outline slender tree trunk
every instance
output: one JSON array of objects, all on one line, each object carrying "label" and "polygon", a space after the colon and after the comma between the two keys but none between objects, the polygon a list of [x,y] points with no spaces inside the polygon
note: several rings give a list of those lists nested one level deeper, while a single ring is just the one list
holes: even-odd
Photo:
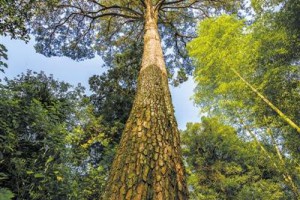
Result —
[{"label": "slender tree trunk", "polygon": [[117,153],[115,157],[107,184],[105,192],[102,199],[107,200],[120,200],[124,199],[137,200],[151,199],[164,200],[178,199],[183,200],[188,199],[188,192],[185,180],[185,174],[180,147],[180,139],[168,85],[168,80],[157,25],[157,14],[154,10],[150,0],[146,0],[147,9],[145,15],[144,49],[141,69],[138,80],[138,87],[137,92],[131,113],[125,127]]},{"label": "slender tree trunk", "polygon": [[293,179],[288,170],[290,169],[285,169],[286,164],[275,141],[271,132],[270,131],[269,127],[267,131],[271,138],[273,146],[275,147],[277,155],[280,161],[280,163],[278,163],[278,160],[274,160],[270,154],[265,148],[262,143],[261,143],[253,132],[249,129],[247,125],[244,124],[243,120],[240,120],[240,123],[243,124],[247,131],[249,133],[256,143],[260,148],[266,155],[272,163],[275,168],[282,174],[284,180],[288,186],[289,186],[296,198],[297,199],[299,199],[300,196],[297,187],[294,182]]},{"label": "slender tree trunk", "polygon": [[282,119],[287,122],[290,126],[297,130],[297,131],[300,135],[300,127],[295,123],[279,109],[264,96],[255,88],[240,75],[235,69],[231,68],[232,71],[254,92],[270,107],[278,114],[281,118]]}]

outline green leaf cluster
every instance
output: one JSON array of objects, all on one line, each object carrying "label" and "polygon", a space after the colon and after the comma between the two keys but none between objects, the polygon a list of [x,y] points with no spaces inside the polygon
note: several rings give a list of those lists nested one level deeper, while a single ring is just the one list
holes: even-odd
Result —
[{"label": "green leaf cluster", "polygon": [[261,153],[259,146],[254,142],[244,140],[240,138],[234,128],[223,124],[216,118],[202,118],[202,123],[187,123],[187,129],[182,133],[183,143],[183,151],[187,164],[187,170],[189,174],[188,182],[190,186],[191,195],[191,199],[280,199],[289,199],[288,194],[278,180],[279,173],[275,169],[266,155]]},{"label": "green leaf cluster", "polygon": [[9,189],[18,199],[44,199],[49,195],[53,196],[53,199],[60,197],[67,197],[68,185],[66,174],[70,173],[70,168],[66,166],[65,160],[66,156],[65,152],[66,148],[65,138],[68,133],[68,121],[72,121],[73,105],[81,95],[82,89],[77,88],[71,92],[69,84],[55,81],[52,76],[47,77],[44,73],[37,73],[29,71],[25,74],[22,74],[18,77],[12,80],[5,79],[6,84],[0,84],[0,110],[5,111],[0,113],[0,140],[1,144],[0,149],[0,164],[1,178],[0,183],[1,187]]}]

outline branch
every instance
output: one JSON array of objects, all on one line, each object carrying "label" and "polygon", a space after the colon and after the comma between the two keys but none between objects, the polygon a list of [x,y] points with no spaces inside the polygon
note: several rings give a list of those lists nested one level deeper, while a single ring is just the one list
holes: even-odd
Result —
[{"label": "branch", "polygon": [[112,32],[109,37],[109,40],[112,40],[112,37],[120,31],[123,27],[125,25],[128,23],[134,22],[134,20],[128,20],[126,21],[125,21],[116,28],[115,31]]},{"label": "branch", "polygon": [[155,10],[154,8],[155,11],[161,10],[160,9],[165,1],[166,0],[159,0],[155,6]]},{"label": "branch", "polygon": [[164,2],[163,5],[170,5],[180,3],[186,0],[176,0],[178,1]]},{"label": "branch", "polygon": [[[81,6],[72,5],[68,4],[62,4],[58,5],[58,8],[69,8],[78,10],[81,14],[82,15],[84,15],[90,18],[94,18],[96,16],[92,16],[95,15],[98,17],[107,16],[110,14],[113,16],[119,16],[127,18],[131,18],[135,19],[142,18],[143,16],[143,14],[139,12],[128,7],[119,6],[119,5],[106,6],[102,4],[93,1],[91,2],[95,3],[101,7],[99,10],[93,11],[83,9]],[[98,13],[102,13],[98,15],[96,15]],[[114,11],[109,11],[112,10]],[[105,12],[108,11],[107,13]]]},{"label": "branch", "polygon": [[[89,24],[89,26],[87,30],[86,31],[85,30],[83,34],[79,34],[79,38],[78,36],[75,41],[75,45],[76,47],[82,38],[83,40],[90,31],[91,31],[93,24],[95,20],[96,19],[92,19],[92,20]],[[85,17],[84,15],[81,21],[83,21]]]},{"label": "branch", "polygon": [[145,9],[146,7],[146,2],[145,4],[144,0],[140,0],[140,1],[142,4]]},{"label": "branch", "polygon": [[163,6],[166,5],[171,5],[169,4],[165,4],[160,8],[164,9],[162,8],[173,9],[181,9],[188,8],[192,8],[192,4],[193,5],[200,2],[199,0],[194,0],[194,1],[188,4],[184,4],[176,6]]},{"label": "branch", "polygon": [[162,21],[162,23],[169,24],[171,28],[175,33],[176,38],[178,36],[182,38],[185,38],[192,39],[196,38],[196,36],[190,35],[185,35],[179,32],[181,31],[177,30],[176,26],[171,22],[164,19],[163,19],[161,15],[159,15],[159,17]]},{"label": "branch", "polygon": [[140,17],[138,17],[124,14],[112,12],[108,12],[110,13],[105,13],[101,14],[91,17],[91,19],[104,17],[108,16],[119,17],[125,18],[129,18],[137,20],[143,19]]}]

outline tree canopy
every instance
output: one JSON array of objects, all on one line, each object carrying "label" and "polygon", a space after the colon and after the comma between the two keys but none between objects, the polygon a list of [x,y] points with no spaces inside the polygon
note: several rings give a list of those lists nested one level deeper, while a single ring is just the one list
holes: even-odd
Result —
[{"label": "tree canopy", "polygon": [[[25,41],[29,41],[29,31],[26,25],[31,17],[32,17],[34,4],[35,0],[24,1],[4,0],[0,0],[0,36],[5,36],[9,37],[13,39],[20,39]],[[7,50],[3,44],[0,44],[0,71],[3,72],[5,70],[1,68],[7,68],[7,63],[4,61],[7,60]]]},{"label": "tree canopy", "polygon": [[[73,119],[72,115],[77,101],[80,97],[82,90],[80,87],[70,92],[70,85],[62,82],[56,82],[52,76],[48,77],[43,73],[34,73],[29,70],[26,74],[22,74],[18,77],[12,80],[5,79],[6,84],[1,84],[0,91],[1,97],[0,109],[6,112],[1,112],[0,118],[1,148],[0,154],[1,160],[0,168],[1,174],[1,188],[5,188],[11,190],[18,199],[39,199],[44,198],[48,194],[54,198],[61,197],[68,197],[66,185],[68,179],[67,175],[69,170],[65,163],[67,149],[65,145],[65,141],[67,134],[70,130]],[[68,188],[69,193],[71,188]]]},{"label": "tree canopy", "polygon": [[[80,60],[94,57],[96,51],[107,62],[111,62],[115,55],[124,51],[130,43],[142,44],[143,34],[144,30],[145,2],[136,0],[124,1],[97,1],[89,0],[87,1],[49,1],[46,3],[40,2],[40,11],[31,24],[33,28],[33,34],[36,35],[36,50],[41,53],[47,56],[67,56],[76,60]],[[173,72],[174,68],[179,67],[183,68],[189,75],[193,69],[185,48],[186,44],[191,38],[195,37],[196,21],[212,14],[225,11],[232,12],[238,8],[238,1],[219,2],[215,1],[200,1],[196,0],[190,1],[178,1],[158,0],[153,2],[155,9],[159,14],[158,24],[166,60],[170,72]]]},{"label": "tree canopy", "polygon": [[[277,157],[276,169],[282,174],[282,179],[294,194],[297,200],[299,193],[299,176],[293,173],[298,170],[299,156],[299,143],[300,135],[298,130],[300,117],[298,109],[299,93],[299,57],[297,47],[299,45],[298,28],[292,24],[296,22],[297,15],[290,6],[294,5],[294,1],[279,2],[267,1],[254,1],[254,6],[256,13],[255,18],[250,22],[233,15],[226,15],[205,20],[198,26],[198,37],[189,44],[189,52],[195,62],[195,70],[194,75],[197,85],[195,96],[195,100],[210,116],[219,116],[223,121],[237,128],[240,135],[260,144],[262,151],[268,154],[275,150]],[[283,20],[287,16],[291,17],[292,23],[283,24]],[[266,148],[263,144],[268,144],[273,148]],[[287,123],[286,117],[294,123]],[[285,113],[285,117],[279,113]]]}]

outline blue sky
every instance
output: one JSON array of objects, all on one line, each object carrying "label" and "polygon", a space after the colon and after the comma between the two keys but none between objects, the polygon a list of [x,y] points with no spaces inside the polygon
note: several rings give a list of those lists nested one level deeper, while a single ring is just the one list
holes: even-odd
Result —
[{"label": "blue sky", "polygon": [[[89,89],[88,80],[92,75],[104,73],[105,69],[101,67],[102,61],[100,57],[84,61],[78,62],[65,57],[54,57],[48,58],[35,52],[33,40],[26,45],[24,41],[12,40],[6,37],[0,37],[0,43],[5,45],[8,50],[8,69],[5,69],[5,74],[0,73],[0,80],[5,76],[12,78],[25,71],[28,69],[38,72],[43,71],[47,74],[53,74],[54,78],[63,81],[76,85],[80,82],[87,90]],[[189,80],[178,87],[171,87],[171,91],[175,113],[178,123],[180,129],[185,129],[186,122],[196,122],[200,121],[199,113],[199,109],[194,106],[191,98],[195,84],[191,77]]]}]

